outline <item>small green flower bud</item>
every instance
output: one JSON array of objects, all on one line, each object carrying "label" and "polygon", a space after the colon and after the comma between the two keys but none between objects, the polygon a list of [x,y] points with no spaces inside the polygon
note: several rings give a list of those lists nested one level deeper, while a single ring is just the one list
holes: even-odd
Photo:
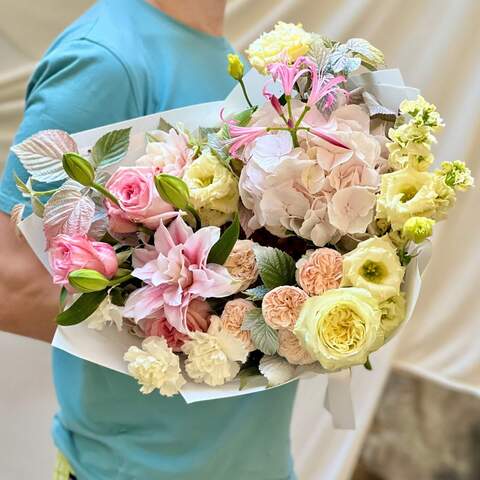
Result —
[{"label": "small green flower bud", "polygon": [[239,55],[233,54],[228,54],[227,59],[228,57],[228,65],[227,69],[230,76],[239,82],[243,78],[244,72],[244,66],[240,59]]},{"label": "small green flower bud", "polygon": [[155,185],[161,198],[176,208],[186,210],[189,204],[189,198],[190,196],[188,187],[182,179],[168,174],[161,174],[155,177]]},{"label": "small green flower bud", "polygon": [[402,232],[404,237],[409,240],[413,241],[418,244],[422,243],[426,239],[432,235],[433,231],[433,226],[435,223],[435,221],[425,217],[411,217],[404,224]]},{"label": "small green flower bud", "polygon": [[79,183],[85,186],[92,186],[95,176],[95,172],[93,167],[88,160],[77,154],[72,152],[73,153],[65,153],[63,156],[63,167],[68,176]]},{"label": "small green flower bud", "polygon": [[474,180],[468,167],[466,167],[465,163],[457,160],[450,162],[442,162],[441,167],[435,173],[443,178],[446,185],[460,191],[465,191],[474,185]]},{"label": "small green flower bud", "polygon": [[87,293],[104,290],[110,283],[109,279],[100,273],[94,270],[88,269],[80,269],[70,273],[68,277],[70,285],[78,291],[85,293]]}]

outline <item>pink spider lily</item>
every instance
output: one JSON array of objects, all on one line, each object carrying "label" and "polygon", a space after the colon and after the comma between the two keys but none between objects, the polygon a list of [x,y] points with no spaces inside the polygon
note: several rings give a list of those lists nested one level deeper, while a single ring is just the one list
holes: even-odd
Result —
[{"label": "pink spider lily", "polygon": [[238,150],[254,141],[255,139],[268,133],[267,127],[245,127],[239,126],[235,120],[226,120],[223,116],[223,108],[220,113],[221,119],[227,124],[229,132],[231,138],[229,151],[230,155],[235,157]]},{"label": "pink spider lily", "polygon": [[327,126],[321,127],[311,127],[307,130],[313,134],[335,146],[345,149],[349,150],[349,147],[344,144],[330,135],[330,130],[328,127],[328,123]]},{"label": "pink spider lily", "polygon": [[267,91],[267,84],[265,84],[265,85],[262,92],[263,96],[269,101],[274,109],[280,116],[284,116],[283,112],[282,107],[278,98],[273,94]]},{"label": "pink spider lily", "polygon": [[299,68],[300,62],[297,61],[291,66],[284,62],[279,62],[268,65],[267,69],[272,76],[274,80],[280,79],[284,92],[286,96],[291,96],[293,88],[298,79],[304,74],[308,72],[307,68],[301,69]]},{"label": "pink spider lily", "polygon": [[326,98],[325,104],[325,108],[329,109],[333,104],[335,100],[335,94],[339,90],[345,91],[343,89],[339,89],[336,87],[347,79],[342,75],[328,79],[320,73],[319,76],[317,64],[307,57],[301,57],[296,61],[300,64],[305,64],[310,72],[311,76],[311,88],[307,104],[310,108],[323,98]]}]

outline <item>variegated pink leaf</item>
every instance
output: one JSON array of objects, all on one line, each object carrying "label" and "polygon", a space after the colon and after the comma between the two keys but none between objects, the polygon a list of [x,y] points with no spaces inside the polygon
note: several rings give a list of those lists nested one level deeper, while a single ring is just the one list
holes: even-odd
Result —
[{"label": "variegated pink leaf", "polygon": [[48,245],[51,239],[59,234],[76,235],[83,235],[87,234],[92,223],[95,212],[95,205],[91,198],[82,193],[80,189],[71,186],[59,189],[46,204],[43,218],[44,222],[44,230]]},{"label": "variegated pink leaf", "polygon": [[78,152],[78,147],[72,137],[65,132],[60,130],[44,130],[28,138],[21,143],[10,148],[17,156],[24,167],[34,179],[43,182],[52,182],[66,179],[67,175],[63,168],[62,162],[63,154],[69,152]]}]

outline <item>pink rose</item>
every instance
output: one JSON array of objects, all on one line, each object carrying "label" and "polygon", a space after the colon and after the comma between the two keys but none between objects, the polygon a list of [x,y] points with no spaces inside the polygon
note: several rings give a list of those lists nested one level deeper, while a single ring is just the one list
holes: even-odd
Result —
[{"label": "pink rose", "polygon": [[279,286],[268,292],[263,299],[262,304],[262,312],[266,323],[274,329],[286,329],[293,330],[304,302],[308,299],[308,295],[300,288],[292,286]]},{"label": "pink rose", "polygon": [[[141,321],[139,325],[143,333],[146,337],[153,336],[164,337],[169,347],[175,352],[180,352],[183,345],[188,339],[188,335],[180,332],[171,325],[166,318],[163,311],[159,311],[154,317],[147,318]],[[186,315],[187,319],[187,326],[190,331],[198,331],[207,332],[210,323],[209,318],[211,312],[208,303],[199,299],[195,299],[189,304]]]},{"label": "pink rose", "polygon": [[159,225],[161,220],[174,217],[176,213],[171,205],[162,200],[157,191],[154,182],[154,171],[152,167],[120,167],[107,182],[105,186],[118,200],[119,206],[107,199],[105,202],[109,219],[109,226],[115,233],[128,233],[137,231],[136,223],[140,223],[151,229],[156,229]]},{"label": "pink rose", "polygon": [[290,330],[280,328],[278,337],[279,343],[278,354],[284,358],[290,363],[294,365],[304,365],[314,363],[315,359],[305,350],[298,339]]},{"label": "pink rose", "polygon": [[95,270],[104,275],[108,278],[112,278],[117,272],[118,266],[116,255],[113,247],[106,243],[91,240],[84,236],[77,235],[73,236],[61,234],[53,238],[48,254],[50,265],[54,275],[54,283],[61,285],[68,285],[68,275],[73,271],[81,269],[88,269]]}]

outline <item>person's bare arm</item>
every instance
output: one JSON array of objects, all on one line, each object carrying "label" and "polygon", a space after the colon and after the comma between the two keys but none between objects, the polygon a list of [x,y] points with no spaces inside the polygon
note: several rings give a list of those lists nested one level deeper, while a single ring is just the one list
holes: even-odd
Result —
[{"label": "person's bare arm", "polygon": [[37,258],[25,240],[18,236],[9,216],[4,213],[0,212],[0,330],[50,342],[55,330],[55,317],[59,310],[59,288],[52,283],[51,276]]}]

